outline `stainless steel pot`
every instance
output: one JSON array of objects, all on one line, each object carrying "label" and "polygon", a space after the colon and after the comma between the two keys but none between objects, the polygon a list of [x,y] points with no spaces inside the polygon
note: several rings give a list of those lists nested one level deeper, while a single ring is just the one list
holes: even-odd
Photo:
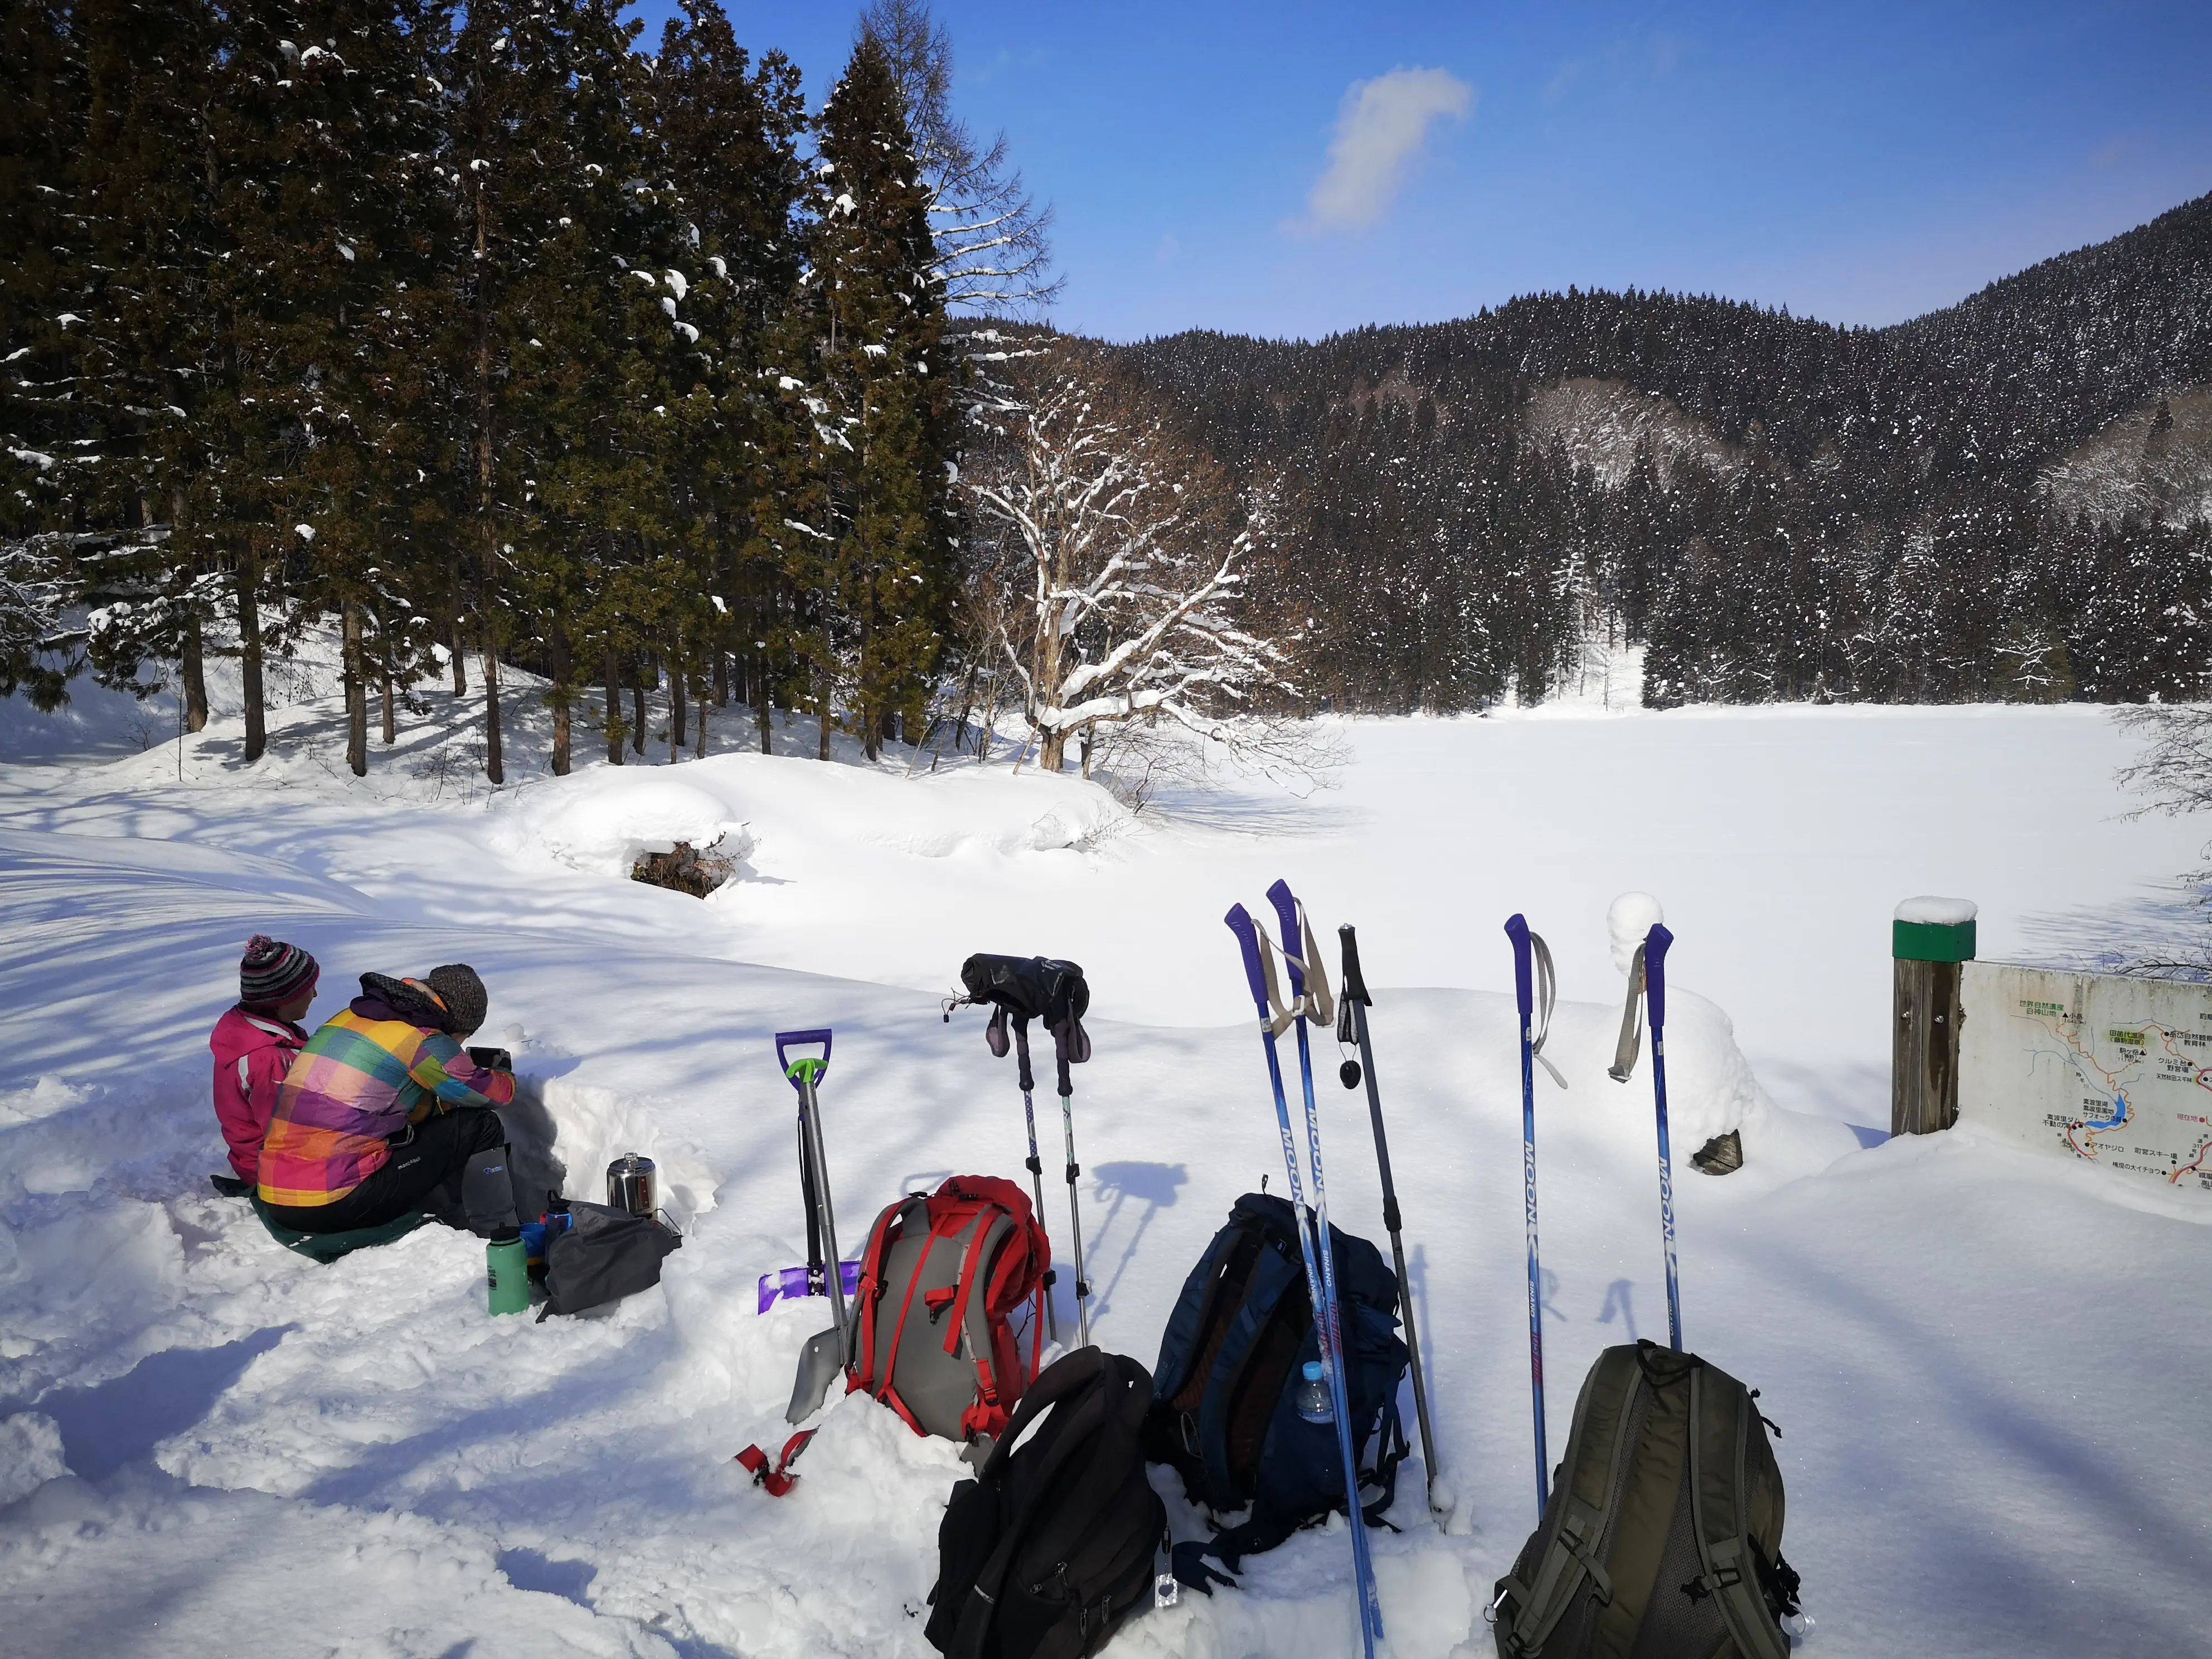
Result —
[{"label": "stainless steel pot", "polygon": [[652,1217],[659,1208],[657,1170],[653,1159],[631,1152],[610,1163],[606,1174],[608,1205],[639,1217]]}]

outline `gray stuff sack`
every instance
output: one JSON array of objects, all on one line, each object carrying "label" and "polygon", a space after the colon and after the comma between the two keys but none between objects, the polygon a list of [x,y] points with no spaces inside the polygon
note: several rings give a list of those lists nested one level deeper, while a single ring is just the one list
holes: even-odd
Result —
[{"label": "gray stuff sack", "polygon": [[663,1259],[681,1245],[681,1236],[655,1218],[635,1217],[618,1208],[573,1200],[567,1206],[573,1218],[571,1226],[551,1239],[547,1246],[545,1284],[548,1297],[538,1316],[539,1322],[554,1314],[571,1315],[618,1300],[659,1282]]}]

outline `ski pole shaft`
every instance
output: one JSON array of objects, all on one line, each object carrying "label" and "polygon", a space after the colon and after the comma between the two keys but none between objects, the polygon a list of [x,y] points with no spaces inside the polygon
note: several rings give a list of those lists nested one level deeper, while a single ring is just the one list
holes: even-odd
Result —
[{"label": "ski pole shaft", "polygon": [[1517,913],[1504,924],[1514,953],[1516,1006],[1519,1020],[1520,1064],[1523,1106],[1524,1175],[1524,1212],[1526,1230],[1529,1345],[1536,1478],[1540,1518],[1548,1500],[1548,1468],[1542,1358],[1541,1296],[1539,1246],[1534,1103],[1534,1012],[1533,953],[1526,917]]},{"label": "ski pole shaft", "polygon": [[1651,1036],[1664,1259],[1671,1348],[1680,1352],[1682,1345],[1664,1054],[1665,983],[1664,963],[1674,937],[1663,923],[1653,926],[1645,944],[1646,1000]]},{"label": "ski pole shaft", "polygon": [[[1302,1259],[1322,1364],[1332,1379],[1332,1404],[1335,1407],[1340,1381],[1334,1364],[1335,1333],[1327,1317],[1328,1304],[1316,1258],[1316,1246],[1304,1200],[1300,1164],[1291,1125],[1255,925],[1242,903],[1233,906],[1224,919],[1239,943],[1261,1028],[1285,1169],[1289,1202],[1300,1234]],[[1370,1619],[1365,1580],[1368,1575],[1363,1537],[1354,1547],[1355,1575],[1361,1579],[1358,1610],[1364,1652],[1372,1659],[1378,1632]],[[1355,1527],[1361,1518],[1356,1495],[1356,1472],[1347,1458],[1346,1467],[1348,1505]],[[1346,1414],[1337,1407],[1340,1424]]]},{"label": "ski pole shaft", "polygon": [[[1024,1088],[1023,1094],[1028,1141],[1027,1167],[1032,1176],[1035,1210],[1040,1231],[1043,1231],[1045,1207],[1042,1190],[1042,1166],[1035,1124],[1032,1091]],[[1040,1282],[1040,1299],[1048,1340],[1057,1342],[1056,1319],[1050,1293],[1056,1277],[1048,1266]]]},{"label": "ski pole shaft", "polygon": [[1336,1279],[1304,994],[1313,948],[1303,909],[1285,881],[1278,880],[1267,893],[1277,911],[1290,972],[1291,995],[1298,1008],[1295,1024],[1312,1182],[1314,1238],[1318,1253],[1324,1304],[1317,1310],[1318,1346],[1331,1391],[1340,1449],[1345,1472],[1347,1519],[1352,1536],[1364,1641],[1370,1652],[1384,1634],[1363,1511],[1359,1503],[1357,1455],[1352,1436],[1341,1310]]},{"label": "ski pole shaft", "polygon": [[1071,1212],[1071,1222],[1075,1264],[1079,1346],[1089,1346],[1087,1300],[1090,1291],[1084,1264],[1084,1250],[1078,1198],[1079,1167],[1075,1156],[1072,1115],[1072,1092],[1060,1095],[1066,1151],[1066,1176]]},{"label": "ski pole shaft", "polygon": [[[1385,1224],[1391,1243],[1411,1366],[1417,1416],[1432,1512],[1436,1508],[1435,1490],[1439,1474],[1430,1416],[1422,1355],[1381,1109],[1362,985],[1359,1000],[1349,1001],[1367,1095],[1383,1193]],[[1346,945],[1346,999],[1352,985],[1359,983],[1350,927],[1339,930]]]},{"label": "ski pole shaft", "polygon": [[1384,1638],[1379,1598],[1373,1575],[1364,1511],[1359,1502],[1357,1452],[1352,1441],[1342,1314],[1335,1276],[1331,1225],[1328,1219],[1316,1104],[1311,1069],[1307,1018],[1301,1013],[1296,1023],[1304,1101],[1306,1114],[1314,1197],[1312,1221],[1321,1265],[1326,1309],[1319,1345],[1331,1389],[1340,1454],[1346,1473],[1346,1510],[1360,1590],[1363,1632],[1370,1645]]}]

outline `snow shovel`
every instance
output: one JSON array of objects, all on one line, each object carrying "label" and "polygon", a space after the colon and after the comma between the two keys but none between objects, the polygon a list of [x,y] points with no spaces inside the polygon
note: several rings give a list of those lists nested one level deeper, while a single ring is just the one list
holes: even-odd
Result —
[{"label": "snow shovel", "polygon": [[[778,1034],[775,1039],[779,1065],[799,1095],[812,1193],[817,1206],[821,1238],[830,1263],[840,1262],[819,1115],[817,1086],[829,1063],[832,1032],[824,1029]],[[796,1425],[821,1408],[830,1384],[844,1370],[848,1317],[841,1271],[824,1273],[835,1323],[809,1340],[802,1350],[786,1419]],[[790,1059],[787,1048],[819,1043],[822,1055]]]}]

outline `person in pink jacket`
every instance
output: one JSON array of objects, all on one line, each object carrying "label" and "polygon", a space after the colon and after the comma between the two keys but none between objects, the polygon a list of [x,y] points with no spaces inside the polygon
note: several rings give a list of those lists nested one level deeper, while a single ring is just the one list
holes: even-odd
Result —
[{"label": "person in pink jacket", "polygon": [[240,1000],[218,1020],[209,1041],[214,1056],[213,1098],[234,1177],[211,1176],[217,1190],[235,1196],[251,1194],[257,1178],[260,1151],[283,1081],[308,1036],[300,1023],[313,1001],[319,970],[314,958],[303,949],[257,934],[248,942],[240,965]]}]

